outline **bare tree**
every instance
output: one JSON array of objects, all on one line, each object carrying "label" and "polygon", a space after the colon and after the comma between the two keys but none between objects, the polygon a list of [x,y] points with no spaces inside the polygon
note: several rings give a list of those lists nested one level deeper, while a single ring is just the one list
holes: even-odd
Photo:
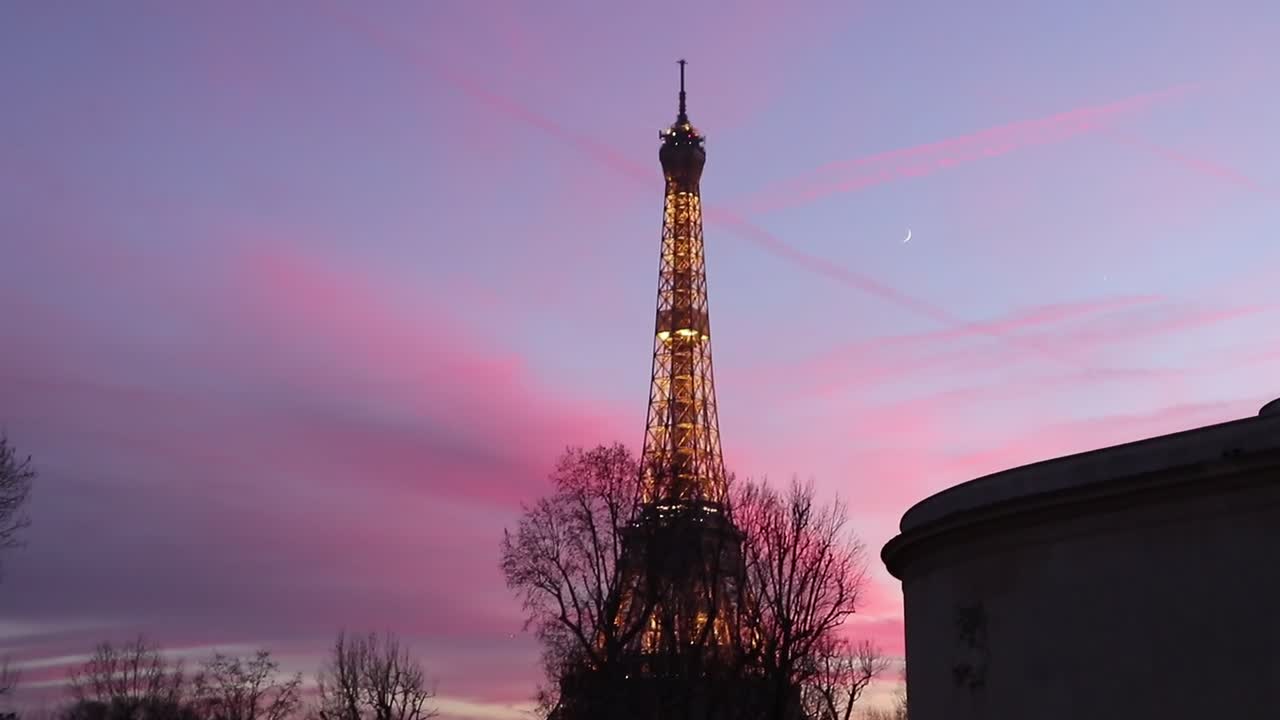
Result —
[{"label": "bare tree", "polygon": [[905,667],[902,674],[902,682],[894,692],[892,704],[887,707],[869,709],[863,716],[867,720],[908,720],[908,696],[905,681]]},{"label": "bare tree", "polygon": [[435,715],[436,711],[425,704],[435,695],[434,689],[427,687],[425,674],[421,664],[411,657],[407,650],[401,650],[398,640],[388,634],[381,643],[371,634],[366,641],[368,649],[363,675],[366,702],[373,710],[374,720],[421,720]]},{"label": "bare tree", "polygon": [[816,504],[813,485],[794,482],[785,496],[765,484],[742,486],[736,500],[735,515],[746,536],[747,600],[744,607],[748,615],[745,652],[753,658],[773,685],[773,717],[780,719],[788,715],[790,705],[820,670],[822,653],[843,621],[855,611],[867,578],[864,547],[847,527],[847,511],[839,500],[821,508]]},{"label": "bare tree", "polygon": [[19,707],[0,712],[0,720],[61,720],[66,714],[65,708],[57,706],[44,696],[37,699],[33,697]]},{"label": "bare tree", "polygon": [[905,686],[900,688],[895,696],[894,713],[894,720],[908,720],[908,698]]},{"label": "bare tree", "polygon": [[364,720],[364,703],[362,691],[362,675],[367,649],[360,641],[348,642],[345,632],[339,634],[331,651],[330,658],[317,676],[319,700],[317,714],[320,720]]},{"label": "bare tree", "polygon": [[9,658],[5,657],[0,660],[0,700],[7,698],[13,693],[17,686],[20,676],[18,672],[11,669]]},{"label": "bare tree", "polygon": [[320,699],[317,713],[321,720],[427,720],[438,713],[428,702],[435,697],[435,690],[427,686],[426,675],[420,663],[405,650],[394,636],[387,634],[381,639],[373,634],[360,638],[348,638],[345,633],[339,633],[329,660],[318,676]]},{"label": "bare tree", "polygon": [[902,684],[895,690],[892,720],[908,720],[908,694],[906,682],[906,669],[904,664],[902,675]]},{"label": "bare tree", "polygon": [[[552,684],[576,666],[610,673],[624,650],[646,627],[648,608],[624,608],[625,594],[620,571],[623,565],[624,536],[638,504],[639,467],[627,447],[618,444],[590,449],[570,449],[563,455],[551,477],[555,493],[526,508],[515,533],[505,532],[502,542],[502,566],[508,585],[520,595],[527,614],[526,627],[533,627],[544,645],[544,666]],[[544,688],[544,703],[555,704],[557,688]]]},{"label": "bare tree", "polygon": [[[0,433],[0,549],[14,548],[22,544],[19,533],[31,523],[23,511],[29,498],[32,484],[37,475],[31,464],[31,457],[19,458],[16,449],[9,444],[6,436]],[[0,700],[12,695],[17,686],[20,675],[9,667],[9,658],[0,658]]]},{"label": "bare tree", "polygon": [[811,720],[848,720],[852,717],[855,706],[871,682],[888,668],[889,660],[868,640],[855,645],[842,638],[833,638],[821,645],[813,661],[813,672],[803,688],[802,694],[806,716]]},{"label": "bare tree", "polygon": [[888,707],[879,707],[867,709],[861,716],[866,720],[908,720],[908,716],[905,695],[899,695],[894,698],[893,704]]},{"label": "bare tree", "polygon": [[15,713],[20,720],[60,720],[65,714],[65,710],[58,707],[46,696],[39,699],[29,704],[20,713]]},{"label": "bare tree", "polygon": [[0,434],[0,548],[9,548],[21,545],[18,536],[21,530],[29,525],[29,519],[23,511],[30,494],[32,483],[37,475],[31,464],[30,457],[20,458],[5,436]]},{"label": "bare tree", "polygon": [[204,663],[194,682],[194,704],[200,716],[208,720],[284,720],[292,715],[300,705],[301,674],[281,677],[279,665],[266,650],[260,650],[248,659],[220,654],[216,654]]},{"label": "bare tree", "polygon": [[[616,445],[566,451],[551,476],[555,492],[525,509],[516,531],[503,533],[502,566],[509,586],[521,596],[526,612],[526,626],[535,628],[541,641],[547,680],[539,695],[540,710],[548,715],[597,717],[627,710],[626,694],[640,687],[629,672],[667,677],[661,696],[672,706],[660,711],[668,717],[688,704],[681,698],[698,696],[708,716],[736,712],[730,708],[746,704],[768,717],[787,718],[800,709],[808,683],[826,680],[831,702],[840,707],[830,720],[844,720],[867,683],[835,685],[829,673],[844,656],[831,654],[837,627],[855,610],[867,577],[863,547],[848,529],[844,505],[818,505],[812,487],[796,484],[784,495],[765,485],[730,486],[733,502],[721,509],[727,522],[705,523],[706,517],[690,517],[687,529],[673,513],[654,523],[636,522],[651,509],[639,505],[639,467],[628,449]],[[643,647],[642,659],[631,656],[636,647]],[[673,679],[689,679],[685,688]]]},{"label": "bare tree", "polygon": [[184,703],[187,687],[181,661],[169,663],[155,647],[140,636],[132,642],[118,646],[105,642],[98,645],[90,659],[83,666],[70,672],[69,689],[75,703],[67,714],[74,718],[157,718],[181,716],[185,710]]}]

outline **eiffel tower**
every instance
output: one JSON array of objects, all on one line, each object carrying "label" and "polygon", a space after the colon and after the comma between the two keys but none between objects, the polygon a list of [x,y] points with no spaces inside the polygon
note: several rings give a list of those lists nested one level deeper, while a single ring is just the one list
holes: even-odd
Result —
[{"label": "eiffel tower", "polygon": [[678,115],[673,125],[660,131],[659,155],[665,188],[650,394],[640,472],[638,509],[623,537],[618,610],[614,627],[627,628],[630,641],[617,667],[592,669],[563,679],[557,719],[628,720],[722,719],[751,717],[767,704],[763,686],[742,675],[738,664],[745,641],[740,624],[744,575],[741,533],[729,517],[727,477],[722,459],[712,361],[700,183],[706,157],[703,137],[690,122],[686,106],[685,61],[681,60]]},{"label": "eiffel tower", "polygon": [[662,235],[650,394],[641,467],[639,512],[626,539],[624,587],[632,594],[631,603],[624,603],[623,612],[645,612],[647,626],[633,649],[640,674],[672,676],[701,673],[709,661],[727,661],[734,648],[737,603],[742,575],[742,536],[727,515],[727,482],[721,450],[712,360],[700,184],[706,157],[703,137],[688,120],[684,74],[686,62],[681,59],[678,115],[673,125],[661,131],[659,157],[665,181]]}]

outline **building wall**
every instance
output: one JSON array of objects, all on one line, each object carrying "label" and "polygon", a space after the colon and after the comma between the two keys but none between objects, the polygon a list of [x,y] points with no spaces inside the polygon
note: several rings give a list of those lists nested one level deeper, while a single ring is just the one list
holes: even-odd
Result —
[{"label": "building wall", "polygon": [[1090,718],[1280,718],[1280,458],[1265,459],[1225,460],[1134,479],[1118,479],[1084,493],[1066,492],[1026,501],[1014,511],[947,519],[902,535],[885,549],[891,568],[903,580],[911,720],[1046,720]]}]

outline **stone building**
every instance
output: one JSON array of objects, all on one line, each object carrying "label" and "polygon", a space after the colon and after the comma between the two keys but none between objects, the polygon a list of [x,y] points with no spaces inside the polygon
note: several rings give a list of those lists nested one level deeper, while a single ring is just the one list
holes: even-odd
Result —
[{"label": "stone building", "polygon": [[1280,401],[1272,401],[1257,416],[1041,462],[989,475],[945,490],[908,509],[901,522],[901,532],[884,547],[881,558],[903,586],[911,720],[984,720],[1280,718]]}]

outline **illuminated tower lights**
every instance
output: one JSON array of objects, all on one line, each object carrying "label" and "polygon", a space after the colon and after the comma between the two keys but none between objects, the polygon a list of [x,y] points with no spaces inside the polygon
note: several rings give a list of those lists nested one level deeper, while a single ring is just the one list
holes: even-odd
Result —
[{"label": "illuminated tower lights", "polygon": [[720,442],[712,363],[699,181],[705,161],[704,139],[688,120],[684,76],[685,60],[680,60],[679,112],[675,124],[659,133],[662,143],[659,154],[666,182],[650,398],[642,460],[642,503],[664,511],[696,505],[705,511],[719,511],[727,491]]}]

